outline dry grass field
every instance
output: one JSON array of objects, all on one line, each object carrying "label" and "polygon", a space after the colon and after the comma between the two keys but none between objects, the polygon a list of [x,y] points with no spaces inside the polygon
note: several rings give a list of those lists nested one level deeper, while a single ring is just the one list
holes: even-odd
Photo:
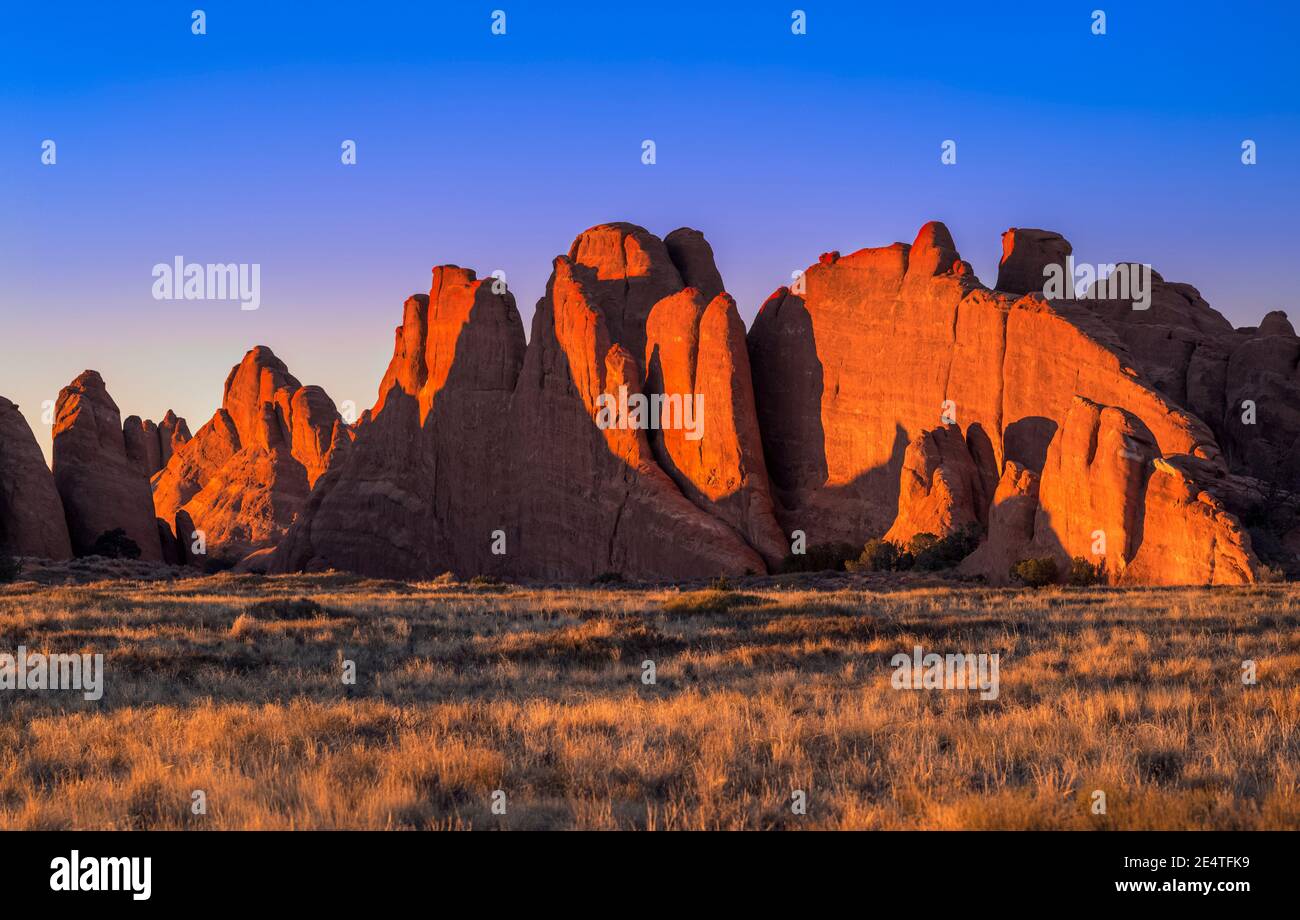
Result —
[{"label": "dry grass field", "polygon": [[[720,591],[612,586],[581,588],[382,582],[331,574],[266,578],[228,575],[182,580],[115,579],[63,585],[20,582],[0,587],[0,650],[104,653],[105,693],[97,703],[70,692],[0,691],[0,828],[584,828],[667,829],[752,828],[1300,828],[1300,589],[1282,584],[1243,589],[1051,589],[1039,592],[878,581],[849,575],[754,580]],[[928,651],[1000,654],[1000,696],[983,701],[977,692],[892,689],[890,658],[919,644]],[[1257,662],[1257,685],[1241,682],[1245,659]],[[795,789],[807,792],[807,814],[790,810]],[[192,791],[206,793],[207,814],[192,814]],[[1106,814],[1092,814],[1092,792],[1106,791]],[[491,812],[492,792],[506,792],[506,815]],[[656,662],[656,684],[642,683],[642,661]],[[344,660],[356,664],[356,685],[343,683]]]}]

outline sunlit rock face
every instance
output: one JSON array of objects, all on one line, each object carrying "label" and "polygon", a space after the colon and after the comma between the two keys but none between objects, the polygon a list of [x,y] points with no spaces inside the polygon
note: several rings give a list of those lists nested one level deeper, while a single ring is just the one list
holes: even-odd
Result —
[{"label": "sunlit rock face", "polygon": [[322,388],[302,385],[268,347],[259,346],[249,351],[226,379],[221,408],[190,440],[175,448],[165,467],[152,478],[153,504],[156,517],[170,526],[184,553],[200,545],[205,556],[231,564],[277,543],[296,519],[318,479],[350,446],[352,434]]}]

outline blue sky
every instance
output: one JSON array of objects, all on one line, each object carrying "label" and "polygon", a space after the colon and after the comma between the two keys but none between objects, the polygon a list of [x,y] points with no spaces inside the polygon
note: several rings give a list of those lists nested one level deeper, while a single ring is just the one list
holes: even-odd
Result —
[{"label": "blue sky", "polygon": [[[527,323],[555,256],[586,226],[627,219],[662,235],[683,224],[703,229],[747,321],[770,292],[824,251],[910,240],[925,220],[943,219],[984,282],[994,282],[1001,232],[1012,225],[1051,228],[1070,238],[1080,261],[1148,261],[1169,279],[1190,282],[1239,326],[1294,305],[1292,222],[1300,204],[1300,126],[1296,106],[1299,14],[1291,4],[1103,3],[896,4],[797,2],[608,4],[580,3],[191,3],[27,4],[0,14],[0,393],[20,403],[46,446],[39,406],[87,366],[101,370],[124,413],[158,417],[173,407],[197,429],[215,410],[226,371],[254,344],[270,345],[304,383],[320,383],[336,399],[371,405],[407,294],[428,289],[430,267],[446,261],[506,274]],[[154,301],[151,267],[179,255],[196,262],[258,262],[262,267],[262,309],[242,313],[234,303]],[[808,34],[791,35],[791,9],[807,11]],[[957,141],[958,164],[940,165],[940,143]],[[342,140],[357,141],[357,166],[340,164]],[[1242,166],[1240,143],[1257,141],[1258,165]],[[40,164],[42,140],[57,141],[57,165]],[[1106,10],[1107,35],[1091,34],[1092,9]],[[207,35],[191,34],[192,9],[207,12]],[[492,10],[506,11],[507,34],[491,35]],[[641,164],[641,142],[656,141],[657,164]]]}]

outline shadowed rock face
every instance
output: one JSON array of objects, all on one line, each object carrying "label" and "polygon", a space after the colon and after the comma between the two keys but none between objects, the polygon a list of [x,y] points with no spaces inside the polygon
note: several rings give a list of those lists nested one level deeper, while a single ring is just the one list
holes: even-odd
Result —
[{"label": "shadowed rock face", "polygon": [[128,456],[120,412],[97,372],[87,370],[61,391],[57,399],[53,441],[53,474],[63,504],[73,551],[80,556],[90,553],[99,536],[119,528],[140,547],[142,560],[162,561],[161,545],[149,493],[149,481],[142,468]]},{"label": "shadowed rock face", "polygon": [[1133,300],[1081,300],[1123,344],[1134,366],[1161,392],[1204,420],[1222,445],[1233,471],[1277,484],[1289,492],[1300,492],[1300,340],[1283,311],[1269,313],[1258,328],[1236,330],[1189,285],[1167,282],[1154,271],[1151,304],[1147,309],[1135,309]]},{"label": "shadowed rock face", "polygon": [[1013,294],[1043,293],[1046,281],[1045,269],[1052,264],[1064,268],[1067,257],[1072,254],[1072,245],[1060,235],[1054,232],[1037,229],[1011,228],[1002,235],[1003,250],[996,286],[997,290]]},{"label": "shadowed rock face", "polygon": [[502,505],[510,446],[507,431],[509,403],[525,350],[523,327],[512,295],[491,278],[478,280],[474,272],[454,266],[435,267],[430,294],[408,298],[396,337],[394,355],[381,385],[378,402],[363,421],[348,457],[319,482],[300,521],[287,537],[274,565],[282,569],[342,568],[382,576],[430,576],[449,570],[469,574],[501,570],[506,557],[492,555],[493,532],[505,527]]},{"label": "shadowed rock face", "polygon": [[16,404],[0,396],[0,554],[66,560],[72,553],[64,510],[51,472],[46,464],[34,435]]},{"label": "shadowed rock face", "polygon": [[156,424],[151,420],[132,415],[124,421],[124,435],[129,458],[150,478],[165,466],[176,449],[184,445],[191,437],[186,421],[168,410],[162,421]]},{"label": "shadowed rock face", "polygon": [[715,264],[713,250],[701,232],[688,228],[680,228],[668,234],[664,241],[672,261],[677,268],[685,285],[696,290],[708,303],[725,291],[723,280]]},{"label": "shadowed rock face", "polygon": [[226,379],[221,410],[191,439],[177,447],[164,468],[153,478],[153,503],[158,519],[173,524],[183,550],[195,545],[196,532],[201,531],[208,556],[234,562],[278,539],[295,520],[313,486],[337,455],[345,452],[352,438],[329,397],[318,387],[303,387],[269,349],[260,346],[247,353]]}]

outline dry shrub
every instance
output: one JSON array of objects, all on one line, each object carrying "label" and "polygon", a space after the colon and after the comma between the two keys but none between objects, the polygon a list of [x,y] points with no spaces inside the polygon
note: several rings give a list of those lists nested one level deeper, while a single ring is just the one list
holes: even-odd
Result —
[{"label": "dry shrub", "polygon": [[676,614],[709,614],[724,613],[736,607],[754,606],[762,602],[757,596],[733,592],[726,589],[711,588],[704,590],[686,592],[665,602],[662,609],[665,613]]},{"label": "dry shrub", "polygon": [[241,613],[234,621],[230,628],[229,635],[233,638],[240,638],[250,636],[256,632],[258,625],[256,618],[246,613]]},{"label": "dry shrub", "polygon": [[296,598],[273,598],[255,603],[249,609],[249,614],[257,620],[289,620],[326,619],[329,613],[316,601],[303,597]]}]

